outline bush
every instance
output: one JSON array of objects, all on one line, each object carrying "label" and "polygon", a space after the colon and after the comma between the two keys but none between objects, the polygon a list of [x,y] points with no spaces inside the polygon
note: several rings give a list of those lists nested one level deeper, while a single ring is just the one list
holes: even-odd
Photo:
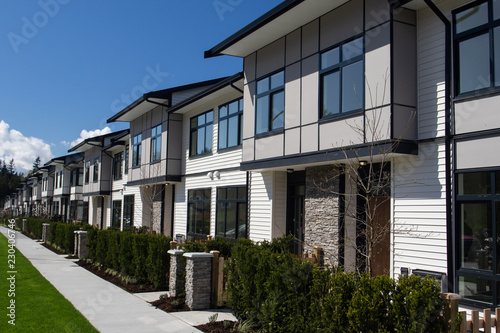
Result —
[{"label": "bush", "polygon": [[120,232],[120,251],[119,255],[120,267],[120,272],[125,275],[132,276],[135,271],[135,266],[133,250],[134,236],[131,232]]},{"label": "bush", "polygon": [[232,251],[232,260],[229,266],[229,278],[227,289],[230,297],[229,303],[237,318],[243,322],[251,322],[254,329],[266,332],[437,332],[444,332],[443,322],[438,319],[443,307],[439,287],[435,281],[414,276],[406,277],[396,280],[383,276],[372,278],[366,275],[347,274],[337,269],[320,270],[318,266],[309,262],[296,259],[290,254],[289,240],[285,237],[269,243],[265,242],[259,245],[247,240],[241,240],[236,243]]},{"label": "bush", "polygon": [[148,280],[152,282],[155,288],[161,288],[168,285],[167,276],[169,272],[170,264],[170,258],[168,251],[170,244],[171,238],[163,235],[149,235],[148,244],[149,242],[148,254],[146,263],[146,267],[148,275]]},{"label": "bush", "polygon": [[146,262],[148,254],[148,234],[136,234],[134,238],[133,247],[133,259],[135,270],[133,276],[140,282],[146,282],[148,277],[146,265]]},{"label": "bush", "polygon": [[208,252],[213,251],[215,250],[220,252],[220,256],[226,258],[232,257],[231,256],[231,252],[234,245],[233,241],[229,239],[221,238],[217,237],[211,240],[210,240],[205,243],[205,251]]}]

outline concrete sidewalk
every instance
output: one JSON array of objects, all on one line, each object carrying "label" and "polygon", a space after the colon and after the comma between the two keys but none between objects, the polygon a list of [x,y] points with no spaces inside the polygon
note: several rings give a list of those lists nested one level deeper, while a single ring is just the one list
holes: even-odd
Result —
[{"label": "concrete sidewalk", "polygon": [[[141,297],[131,294],[91,273],[85,269],[75,264],[73,260],[65,259],[66,255],[58,255],[47,249],[37,242],[17,232],[16,237],[16,247],[50,283],[82,313],[100,333],[125,332],[174,332],[201,332],[190,325],[198,325],[209,321],[208,317],[214,313],[213,311],[196,311],[170,314],[155,308],[149,304]],[[222,310],[217,320],[234,320],[233,315]],[[7,235],[7,228],[0,226],[0,233]]]}]

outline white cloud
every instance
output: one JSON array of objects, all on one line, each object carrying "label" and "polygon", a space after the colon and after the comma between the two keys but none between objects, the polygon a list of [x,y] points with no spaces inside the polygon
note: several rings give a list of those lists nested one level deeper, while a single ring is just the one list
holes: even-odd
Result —
[{"label": "white cloud", "polygon": [[10,126],[2,120],[0,120],[0,159],[1,159],[8,163],[12,159],[14,159],[14,163],[17,171],[28,171],[32,169],[33,163],[37,156],[40,157],[42,164],[53,158],[50,145],[38,138],[30,137],[26,137],[19,131],[12,129],[9,130]]},{"label": "white cloud", "polygon": [[80,137],[70,142],[66,141],[62,141],[61,143],[66,146],[71,147],[72,147],[78,144],[86,139],[102,135],[108,134],[112,132],[110,128],[108,127],[104,127],[106,128],[93,130],[88,131],[84,129],[85,130],[81,130]]}]

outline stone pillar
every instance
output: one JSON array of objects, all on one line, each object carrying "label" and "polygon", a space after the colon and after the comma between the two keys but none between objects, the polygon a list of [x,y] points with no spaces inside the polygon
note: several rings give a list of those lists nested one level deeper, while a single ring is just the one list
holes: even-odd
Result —
[{"label": "stone pillar", "polygon": [[50,224],[48,223],[43,223],[42,226],[42,241],[44,242],[48,242],[50,239]]},{"label": "stone pillar", "polygon": [[184,256],[187,260],[186,265],[186,303],[191,310],[202,310],[210,308],[211,284],[211,280],[212,262],[213,254],[207,253],[185,253]]},{"label": "stone pillar", "polygon": [[27,226],[27,219],[23,219],[22,222],[22,230],[23,232],[27,232],[28,227]]},{"label": "stone pillar", "polygon": [[182,250],[169,250],[168,252],[170,256],[170,263],[169,286],[169,292],[171,297],[176,297],[184,291],[185,285],[185,277],[184,275],[186,267],[186,262],[182,255],[183,255],[184,251]]},{"label": "stone pillar", "polygon": [[77,230],[75,232],[74,230],[75,236],[75,251],[74,255],[78,257],[80,259],[86,259],[88,258],[87,237],[87,231]]}]

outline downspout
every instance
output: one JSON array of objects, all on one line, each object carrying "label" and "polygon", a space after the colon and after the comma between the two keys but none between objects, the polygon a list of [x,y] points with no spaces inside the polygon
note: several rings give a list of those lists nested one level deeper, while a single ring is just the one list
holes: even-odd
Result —
[{"label": "downspout", "polygon": [[451,131],[451,51],[451,23],[446,17],[431,0],[424,0],[429,7],[442,22],[445,26],[445,172],[446,210],[447,233],[448,279],[448,291],[455,291],[454,285],[455,267],[456,262],[455,259],[454,242],[453,237],[455,228],[453,227],[452,202],[452,186]]}]

